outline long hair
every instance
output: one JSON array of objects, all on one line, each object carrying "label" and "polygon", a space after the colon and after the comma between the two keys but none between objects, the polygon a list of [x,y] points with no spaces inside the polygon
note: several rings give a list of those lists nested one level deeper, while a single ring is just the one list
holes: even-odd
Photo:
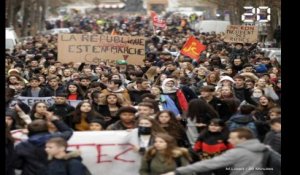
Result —
[{"label": "long hair", "polygon": [[[175,154],[175,151],[179,152],[180,150],[180,154],[186,158],[187,160],[191,160],[191,159],[187,151],[182,151],[186,149],[182,149],[177,146],[175,138],[166,133],[159,133],[155,136],[154,140],[158,139],[156,138],[160,138],[162,139],[167,143],[167,147],[163,152],[162,154],[166,161],[166,163],[170,165],[174,160],[175,156],[179,156]],[[155,147],[156,146],[151,146],[145,155],[146,160],[150,160],[155,156],[158,151]]]},{"label": "long hair", "polygon": [[[222,131],[221,129],[220,133],[225,143],[228,143],[227,140],[230,132],[224,120],[218,118],[214,118],[210,120],[209,124],[212,124],[222,127]],[[209,137],[211,136],[208,127],[202,131],[199,135],[200,137],[204,138]]]},{"label": "long hair", "polygon": [[157,72],[157,68],[159,67],[155,66],[151,66],[144,75],[144,77],[152,82],[154,82],[155,78],[156,76],[157,78],[158,73]]},{"label": "long hair", "polygon": [[164,111],[161,111],[156,115],[155,119],[160,125],[159,116],[164,113],[165,113],[169,115],[170,117],[170,119],[168,123],[169,124],[168,129],[168,133],[174,137],[176,138],[174,139],[182,139],[181,136],[181,131],[185,129],[183,127],[176,118],[175,114],[171,111],[167,110],[162,110]]},{"label": "long hair", "polygon": [[79,85],[76,83],[72,82],[68,84],[66,88],[66,91],[67,97],[71,94],[68,88],[69,88],[70,85],[73,85],[77,87],[77,91],[76,91],[78,96],[81,96],[83,98],[85,95],[83,91]]},{"label": "long hair", "polygon": [[199,122],[200,122],[201,118],[206,117],[207,113],[211,118],[218,118],[219,116],[217,112],[215,111],[213,107],[208,104],[208,103],[201,99],[194,99],[189,102],[187,117],[191,119],[191,120],[195,120],[193,119],[196,118],[196,121]]},{"label": "long hair", "polygon": [[103,100],[103,104],[106,105],[108,105],[108,101],[107,101],[109,96],[115,96],[117,99],[116,106],[118,107],[122,107],[124,104],[124,99],[122,99],[122,97],[114,93],[110,93],[106,95],[105,100],[104,102]]},{"label": "long hair", "polygon": [[9,105],[10,102],[14,99],[15,91],[16,90],[7,87],[5,90],[5,102],[6,106]]},{"label": "long hair", "polygon": [[22,78],[18,75],[16,74],[12,74],[14,75],[9,75],[6,79],[6,81],[8,85],[12,85],[9,80],[11,76],[12,77],[16,77],[17,81],[23,81],[24,82]]},{"label": "long hair", "polygon": [[160,79],[162,75],[167,75],[163,73],[159,75],[154,82],[153,85],[160,86],[162,85],[162,81]]},{"label": "long hair", "polygon": [[[206,80],[207,84],[217,84],[219,82],[220,78],[218,74],[214,72],[212,72],[206,76]],[[210,75],[215,75],[216,79],[215,82],[212,82],[210,78],[212,76]]]},{"label": "long hair", "polygon": [[268,96],[262,95],[263,96],[259,97],[259,99],[263,97],[264,97],[268,99],[268,105],[266,106],[262,106],[260,103],[259,101],[258,103],[257,111],[263,111],[267,109],[270,109],[276,106],[276,104],[272,98]]},{"label": "long hair", "polygon": [[156,113],[160,111],[159,107],[159,103],[154,99],[147,98],[149,99],[143,99],[142,102],[148,102],[153,104],[154,109],[154,113]]},{"label": "long hair", "polygon": [[151,127],[151,135],[154,136],[158,133],[166,133],[166,132],[159,124],[156,120],[149,117],[139,117],[139,118],[136,123],[137,128],[138,126],[140,121],[143,120],[149,120],[147,121],[151,122],[152,126]]},{"label": "long hair", "polygon": [[[31,119],[34,120],[35,118],[35,114],[37,111],[36,112],[36,107],[38,104],[42,104],[41,103],[46,105],[46,106],[48,110],[48,105],[44,102],[38,102],[34,103],[34,105],[32,107],[30,115]],[[43,116],[43,119],[46,119],[46,116]]]},{"label": "long hair", "polygon": [[87,122],[91,121],[94,118],[99,118],[103,119],[103,116],[95,111],[92,106],[92,104],[86,101],[83,101],[79,103],[78,104],[75,109],[72,121],[74,122],[72,123],[80,123],[81,118],[83,113],[80,109],[81,107],[84,103],[88,103],[91,107],[91,111],[86,114],[86,118]]},{"label": "long hair", "polygon": [[[234,91],[232,87],[233,86],[224,86],[220,88],[220,99],[236,98],[235,93],[234,95]],[[222,89],[226,87],[228,87],[230,89],[230,93],[231,93],[229,97],[226,97],[222,95]]]}]

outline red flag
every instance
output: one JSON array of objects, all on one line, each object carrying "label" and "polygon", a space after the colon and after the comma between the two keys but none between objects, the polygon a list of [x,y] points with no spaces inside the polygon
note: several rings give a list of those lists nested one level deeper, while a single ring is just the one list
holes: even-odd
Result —
[{"label": "red flag", "polygon": [[151,16],[153,24],[153,25],[157,27],[166,28],[167,26],[165,21],[161,19],[159,19],[157,14],[153,11],[151,11]]},{"label": "red flag", "polygon": [[206,48],[206,46],[204,45],[195,38],[192,35],[187,41],[181,50],[181,54],[186,55],[184,56],[188,56],[194,59],[198,59],[202,51],[204,51]]}]

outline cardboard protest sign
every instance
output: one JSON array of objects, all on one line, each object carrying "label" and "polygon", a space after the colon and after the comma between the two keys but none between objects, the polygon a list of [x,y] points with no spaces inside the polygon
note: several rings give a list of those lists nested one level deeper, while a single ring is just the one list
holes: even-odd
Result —
[{"label": "cardboard protest sign", "polygon": [[151,16],[153,24],[155,27],[166,28],[167,26],[165,20],[159,19],[158,15],[155,13],[157,12],[151,11]]},{"label": "cardboard protest sign", "polygon": [[194,59],[198,59],[202,51],[204,51],[206,48],[206,46],[204,45],[195,38],[192,36],[190,36],[190,37],[186,42],[181,51],[181,55],[182,54],[186,56],[188,56]]},{"label": "cardboard protest sign", "polygon": [[[96,174],[115,175],[138,175],[141,164],[141,158],[140,154],[133,150],[133,146],[128,141],[132,139],[131,137],[137,136],[127,131],[82,131],[80,132],[74,132],[72,136],[68,142],[69,147],[68,148],[69,151],[74,150],[80,150],[83,162],[88,168],[92,174]],[[13,137],[16,138],[17,144],[22,140],[26,140],[27,136],[23,134],[21,130],[15,130],[11,132]]]},{"label": "cardboard protest sign", "polygon": [[109,64],[115,64],[116,60],[123,59],[127,60],[129,64],[139,65],[143,64],[143,60],[145,57],[145,37],[137,36],[128,36],[110,35],[88,34],[58,34],[58,60],[64,63],[72,61],[73,62],[84,62],[87,64],[98,64],[103,61]]},{"label": "cardboard protest sign", "polygon": [[225,42],[234,43],[254,43],[258,42],[258,31],[257,26],[233,25],[232,25],[227,26],[227,27],[224,39]]}]

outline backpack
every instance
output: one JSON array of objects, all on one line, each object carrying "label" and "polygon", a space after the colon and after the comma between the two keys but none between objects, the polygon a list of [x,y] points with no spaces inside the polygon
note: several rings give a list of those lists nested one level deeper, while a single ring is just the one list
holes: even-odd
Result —
[{"label": "backpack", "polygon": [[[176,167],[181,167],[182,164],[181,159],[180,157],[178,157],[174,158],[174,159],[176,163]],[[152,157],[151,159],[147,160],[148,172],[151,173],[151,167]]]},{"label": "backpack", "polygon": [[267,148],[263,153],[262,167],[265,168],[272,169],[274,170],[266,170],[264,171],[264,175],[280,175],[281,173],[281,155],[269,147],[267,147]]},{"label": "backpack", "polygon": [[[82,163],[84,170],[84,171],[83,175],[92,175],[92,174],[87,167],[83,164]],[[68,161],[63,162],[65,163],[65,167],[67,174],[67,175],[71,175],[68,170]]]}]

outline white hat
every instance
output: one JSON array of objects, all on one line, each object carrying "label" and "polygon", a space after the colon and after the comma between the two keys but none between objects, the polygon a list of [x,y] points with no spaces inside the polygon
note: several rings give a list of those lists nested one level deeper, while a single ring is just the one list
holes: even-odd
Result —
[{"label": "white hat", "polygon": [[222,76],[218,83],[217,82],[217,86],[221,87],[222,85],[221,86],[222,82],[222,81],[227,80],[232,81],[230,82],[235,83],[235,81],[233,80],[234,79],[229,76]]}]

